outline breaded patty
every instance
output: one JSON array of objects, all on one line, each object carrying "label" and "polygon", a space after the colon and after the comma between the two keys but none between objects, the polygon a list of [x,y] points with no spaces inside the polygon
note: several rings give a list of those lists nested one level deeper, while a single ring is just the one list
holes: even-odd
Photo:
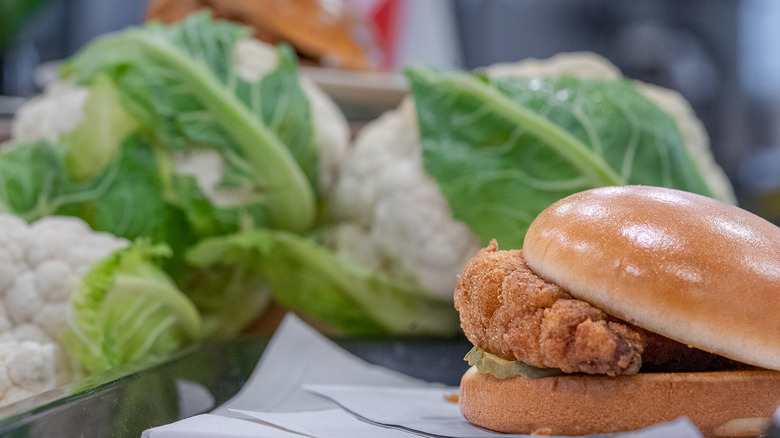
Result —
[{"label": "breaded patty", "polygon": [[468,339],[479,348],[507,360],[518,360],[537,367],[558,368],[565,372],[615,375],[636,374],[646,361],[670,371],[729,368],[731,361],[684,345],[614,318],[584,301],[575,299],[565,290],[538,277],[526,264],[521,250],[499,251],[495,239],[467,264],[458,279],[454,296],[455,307],[460,313],[461,325]]}]

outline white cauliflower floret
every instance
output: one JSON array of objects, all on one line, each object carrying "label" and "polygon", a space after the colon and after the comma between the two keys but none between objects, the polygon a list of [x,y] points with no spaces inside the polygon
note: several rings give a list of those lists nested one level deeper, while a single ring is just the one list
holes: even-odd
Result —
[{"label": "white cauliflower floret", "polygon": [[351,257],[372,268],[384,270],[392,275],[414,281],[435,296],[444,299],[451,299],[455,276],[479,248],[479,239],[466,225],[453,219],[449,205],[434,179],[423,170],[421,153],[413,101],[407,98],[396,111],[389,112],[365,127],[356,138],[353,152],[344,163],[341,176],[334,195],[335,211],[340,224],[334,234],[336,250]]},{"label": "white cauliflower floret", "polygon": [[620,78],[621,74],[620,70],[606,59],[592,52],[572,52],[558,54],[546,59],[529,58],[520,62],[495,64],[485,68],[485,73],[492,77],[513,76],[527,77],[540,76],[562,76],[567,75],[582,78],[608,80]]},{"label": "white cauliflower floret", "polygon": [[[3,214],[0,218],[0,244],[3,269],[0,273],[0,295],[3,299],[0,307],[7,318],[3,325],[10,324],[10,330],[0,331],[0,340],[32,340],[42,342],[55,342],[64,326],[71,292],[83,276],[95,263],[115,250],[127,245],[127,241],[106,233],[95,233],[81,219],[69,217],[46,217],[30,225],[15,216]],[[24,330],[25,336],[19,336],[19,330]]]},{"label": "white cauliflower floret", "polygon": [[174,161],[177,174],[187,176],[192,176],[197,182],[199,187],[205,196],[215,205],[221,207],[236,207],[244,204],[253,195],[250,187],[222,187],[221,183],[225,167],[225,163],[220,153],[215,150],[200,148],[194,148],[184,152],[177,153],[174,157]]},{"label": "white cauliflower floret", "polygon": [[338,177],[341,164],[348,152],[351,136],[348,122],[336,103],[310,79],[303,77],[301,81],[302,88],[307,95],[310,103],[314,128],[315,141],[318,151],[318,167],[320,188],[327,194],[332,191]]},{"label": "white cauliflower floret", "polygon": [[[93,265],[117,249],[127,246],[128,242],[107,233],[94,232],[81,219],[69,217],[47,217],[30,224],[11,214],[0,214],[0,295],[0,360],[9,370],[12,364],[22,363],[22,357],[15,356],[14,349],[35,351],[40,360],[47,357],[44,350],[51,348],[53,357],[51,366],[57,376],[56,383],[63,383],[71,379],[75,371],[59,342],[59,338],[66,325],[71,294],[81,279]],[[42,374],[48,365],[33,366],[35,357],[30,356],[29,371]],[[12,381],[17,382],[26,373],[22,370],[11,370],[21,376]],[[0,382],[1,387],[8,382]],[[40,388],[33,385],[28,388]]]},{"label": "white cauliflower floret", "polygon": [[[457,277],[466,263],[480,248],[479,239],[466,225],[454,219],[449,206],[434,179],[424,172],[413,100],[408,97],[399,107],[367,125],[358,133],[351,154],[343,163],[341,176],[334,193],[336,219],[339,224],[332,237],[334,249],[362,263],[400,278],[410,279],[424,288],[433,296],[450,301]],[[735,199],[731,187],[722,170],[715,164],[709,151],[708,138],[701,123],[682,97],[673,92],[638,83],[638,90],[669,113],[678,124],[691,154],[699,166],[710,187],[716,188],[721,199]],[[593,53],[580,52],[557,55],[547,60],[530,59],[515,63],[498,64],[484,69],[485,74],[495,77],[508,76],[569,75],[593,79],[615,79],[621,76],[619,69],[605,59]]]},{"label": "white cauliflower floret", "polygon": [[61,134],[72,130],[82,123],[84,116],[83,109],[89,94],[89,89],[85,87],[79,87],[70,82],[62,81],[53,81],[46,89],[44,93],[29,100],[20,108],[15,115],[12,127],[12,137],[16,142],[24,143],[45,140],[56,142]]},{"label": "white cauliflower floret", "polygon": [[48,343],[44,344],[31,341],[8,341],[0,343],[0,406],[7,405],[50,389],[56,385],[55,368],[55,351],[54,344]]}]

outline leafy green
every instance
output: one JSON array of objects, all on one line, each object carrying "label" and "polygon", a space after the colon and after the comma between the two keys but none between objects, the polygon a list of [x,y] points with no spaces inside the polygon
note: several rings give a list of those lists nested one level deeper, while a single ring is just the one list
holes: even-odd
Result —
[{"label": "leafy green", "polygon": [[529,223],[546,207],[567,195],[597,186],[635,184],[666,186],[713,196],[699,170],[689,155],[683,138],[671,117],[639,93],[629,80],[604,81],[569,77],[515,77],[489,78],[475,74],[443,72],[426,69],[408,69],[407,73],[417,109],[425,170],[435,178],[453,210],[455,217],[468,225],[485,243],[495,237],[507,247],[520,248]]},{"label": "leafy green", "polygon": [[68,150],[65,146],[42,141],[33,144],[11,145],[0,154],[0,211],[15,214],[28,221],[33,221],[45,216],[64,215],[77,216],[84,220],[94,229],[130,239],[145,237],[157,242],[165,242],[175,250],[180,251],[197,241],[198,237],[188,225],[186,217],[181,210],[163,200],[161,196],[162,184],[156,169],[152,151],[136,136],[130,136],[120,146],[116,158],[107,165],[99,177],[85,182],[77,182],[72,179],[66,162]]},{"label": "leafy green", "polygon": [[72,297],[72,305],[67,327],[61,339],[72,355],[91,371],[109,369],[118,365],[135,361],[141,358],[172,351],[202,337],[202,321],[197,309],[157,264],[156,260],[170,255],[170,249],[164,246],[150,244],[144,241],[138,241],[129,247],[114,253],[94,266],[84,277]]},{"label": "leafy green", "polygon": [[[222,338],[236,335],[255,319],[267,306],[272,298],[268,284],[259,273],[256,258],[252,256],[251,250],[247,249],[244,253],[224,259],[219,258],[220,254],[201,254],[192,267],[193,260],[189,260],[190,266],[176,278],[181,290],[186,291],[188,296],[200,311],[204,322],[204,336]],[[211,239],[229,239],[229,237],[215,237]]]},{"label": "leafy green", "polygon": [[83,108],[84,120],[77,127],[61,136],[60,141],[64,144],[68,145],[65,160],[69,176],[76,181],[90,181],[100,176],[108,165],[116,158],[122,141],[137,128],[137,124],[121,105],[118,93],[111,80],[103,76],[97,76],[90,89],[88,96]]},{"label": "leafy green", "polygon": [[46,141],[41,141],[32,144],[18,145],[12,144],[4,147],[0,155],[0,212],[13,213],[28,221],[54,214],[63,204],[67,204],[82,193],[94,190],[94,185],[79,185],[68,177],[64,161],[64,150]]},{"label": "leafy green", "polygon": [[[12,145],[0,151],[0,211],[14,213],[31,222],[45,216],[68,215],[80,217],[94,229],[132,240],[141,239],[166,245],[173,253],[158,263],[201,313],[201,336],[227,336],[236,333],[263,310],[269,301],[269,292],[247,264],[240,261],[206,270],[184,266],[184,250],[205,237],[217,236],[260,227],[279,227],[305,233],[313,225],[316,212],[318,154],[310,104],[301,86],[295,53],[285,45],[275,49],[277,62],[250,79],[238,75],[236,53],[238,43],[252,35],[248,28],[225,21],[214,20],[204,12],[171,27],[154,24],[100,37],[62,65],[62,78],[88,90],[80,124],[52,141]],[[113,338],[97,339],[99,332],[116,328],[94,322],[86,339],[109,346],[72,343],[93,369],[120,363],[136,350],[113,351]],[[181,170],[181,162],[207,151],[211,160],[197,161],[197,169]],[[201,175],[216,175],[217,189],[202,185]],[[169,333],[160,342],[172,346],[180,340]],[[139,343],[145,333],[137,332],[130,342]]]},{"label": "leafy green", "polygon": [[255,230],[247,232],[205,239],[187,252],[187,262],[202,268],[247,263],[270,287],[275,299],[284,306],[322,319],[343,332],[353,334],[400,334],[421,333],[451,335],[459,329],[457,314],[451,304],[432,298],[425,292],[402,282],[366,268],[325,248],[309,238],[283,231]]},{"label": "leafy green", "polygon": [[[248,184],[248,191],[259,195],[247,201],[261,201],[268,211],[254,221],[269,220],[267,225],[303,232],[313,224],[316,212],[313,168],[317,159],[308,101],[299,85],[294,55],[288,47],[278,49],[279,63],[274,71],[253,82],[244,79],[236,73],[235,45],[249,35],[248,29],[229,22],[212,20],[206,12],[192,16],[177,26],[148,25],[99,39],[80,52],[63,66],[63,75],[75,78],[80,84],[89,84],[102,75],[110,77],[116,84],[125,107],[139,123],[141,133],[159,152],[161,160],[168,160],[161,170],[168,178],[174,178],[171,154],[199,147],[217,150],[227,165],[225,184]],[[167,182],[166,198],[171,202],[178,203],[179,195],[173,182]],[[259,210],[250,208],[238,214],[246,217]]]},{"label": "leafy green", "polygon": [[132,132],[136,126],[135,122],[121,107],[117,92],[110,80],[102,76],[97,78],[84,105],[83,121],[71,131],[64,133],[56,143],[41,141],[31,144],[12,144],[4,148],[0,154],[0,211],[14,213],[29,221],[56,214],[61,214],[71,206],[101,197],[116,172],[116,161],[121,153],[122,143]]},{"label": "leafy green", "polygon": [[154,152],[137,135],[129,137],[123,144],[118,158],[111,163],[99,180],[104,181],[102,190],[96,192],[97,197],[54,213],[74,215],[82,218],[96,230],[109,232],[115,235],[132,240],[139,238],[147,238],[154,242],[164,243],[177,252],[194,243],[199,237],[196,231],[190,227],[185,214],[177,207],[168,203],[162,198],[163,182],[157,169]]}]

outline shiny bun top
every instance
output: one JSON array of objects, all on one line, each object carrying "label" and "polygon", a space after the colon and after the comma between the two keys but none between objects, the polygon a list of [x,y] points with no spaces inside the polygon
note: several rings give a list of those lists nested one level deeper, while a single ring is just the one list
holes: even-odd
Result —
[{"label": "shiny bun top", "polygon": [[575,297],[588,302],[614,316],[641,327],[698,348],[756,366],[780,370],[780,228],[748,211],[699,195],[671,189],[643,186],[601,187],[578,193],[563,199],[543,211],[532,223],[525,238],[523,250],[527,263],[537,275],[566,289]]}]

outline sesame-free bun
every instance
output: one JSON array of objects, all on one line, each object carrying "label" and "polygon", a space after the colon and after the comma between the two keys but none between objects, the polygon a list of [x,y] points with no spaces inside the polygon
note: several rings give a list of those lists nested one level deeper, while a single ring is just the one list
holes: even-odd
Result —
[{"label": "sesame-free bun", "polygon": [[543,211],[532,223],[525,238],[523,252],[528,265],[539,276],[566,289],[573,296],[589,303],[622,320],[686,344],[745,363],[780,371],[780,228],[745,210],[699,195],[671,189],[642,186],[623,186],[593,189],[566,197]]},{"label": "sesame-free bun", "polygon": [[478,426],[497,431],[513,433],[530,433],[547,428],[552,435],[581,435],[630,431],[685,416],[707,437],[735,436],[756,436],[767,426],[779,401],[776,394],[780,393],[780,371],[763,370],[680,373],[651,373],[615,377],[576,374],[532,380],[521,377],[499,379],[488,373],[480,373],[473,367],[464,374],[461,382],[459,401],[461,411],[468,421]]}]

